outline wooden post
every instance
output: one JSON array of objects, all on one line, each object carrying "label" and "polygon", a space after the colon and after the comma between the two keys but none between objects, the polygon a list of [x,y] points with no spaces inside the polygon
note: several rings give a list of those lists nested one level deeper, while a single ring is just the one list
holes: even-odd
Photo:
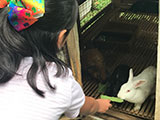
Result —
[{"label": "wooden post", "polygon": [[[159,42],[160,38],[160,35],[159,37],[160,33],[160,25],[157,27],[159,27],[158,32],[159,30],[158,34],[159,32],[158,37],[158,42],[157,57],[157,74],[156,89],[156,97],[155,112],[155,120],[160,120],[160,40]],[[160,19],[160,15],[159,13],[159,17]]]},{"label": "wooden post", "polygon": [[79,38],[77,26],[77,23],[76,23],[73,28],[70,32],[70,33],[67,38],[67,46],[70,62],[71,66],[73,73],[73,74],[75,78],[79,83],[82,87],[81,74],[81,70],[80,57],[80,53],[79,42]]}]

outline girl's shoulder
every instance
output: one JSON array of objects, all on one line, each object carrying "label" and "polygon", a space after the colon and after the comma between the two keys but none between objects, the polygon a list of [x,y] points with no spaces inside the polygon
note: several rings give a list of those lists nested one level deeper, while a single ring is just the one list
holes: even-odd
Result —
[{"label": "girl's shoulder", "polygon": [[[63,68],[63,73],[59,76],[57,77],[56,75],[58,70],[57,65],[55,62],[46,62],[47,72],[48,70],[48,76],[51,83],[52,84],[56,83],[54,82],[61,84],[61,85],[64,84],[69,86],[67,87],[73,87],[75,84],[77,87],[77,82],[74,77],[72,71],[69,67],[67,68],[62,66]],[[26,75],[31,66],[33,62],[33,58],[31,57],[27,57],[23,59],[21,63],[20,67],[18,71],[20,72],[17,72],[23,75]],[[37,77],[39,79],[41,78],[42,80],[43,76],[41,69],[39,72],[38,70]]]}]

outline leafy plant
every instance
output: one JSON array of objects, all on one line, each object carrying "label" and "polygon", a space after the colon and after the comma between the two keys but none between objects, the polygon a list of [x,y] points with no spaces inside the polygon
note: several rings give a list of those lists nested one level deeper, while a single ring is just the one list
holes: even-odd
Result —
[{"label": "leafy plant", "polygon": [[92,0],[92,8],[90,12],[88,12],[88,13],[80,22],[81,27],[82,27],[90,20],[95,16],[102,10],[111,3],[111,0]]}]

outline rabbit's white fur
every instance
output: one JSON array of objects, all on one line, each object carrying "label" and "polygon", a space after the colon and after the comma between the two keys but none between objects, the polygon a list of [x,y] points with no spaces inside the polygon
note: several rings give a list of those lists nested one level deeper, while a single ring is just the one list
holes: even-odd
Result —
[{"label": "rabbit's white fur", "polygon": [[141,106],[146,99],[153,91],[155,86],[156,72],[156,68],[152,66],[150,66],[145,69],[138,75],[134,77],[133,76],[133,71],[131,68],[130,70],[128,82],[122,85],[118,94],[116,95],[120,98],[132,103],[135,103],[134,110],[138,110],[142,107]]}]

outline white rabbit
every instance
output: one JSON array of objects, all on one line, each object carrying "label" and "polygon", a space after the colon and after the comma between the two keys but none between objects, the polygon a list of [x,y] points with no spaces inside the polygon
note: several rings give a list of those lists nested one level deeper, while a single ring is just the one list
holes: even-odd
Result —
[{"label": "white rabbit", "polygon": [[130,69],[129,78],[127,82],[128,83],[123,84],[120,89],[119,93],[116,95],[120,98],[132,103],[134,103],[134,110],[136,111],[140,109],[141,107],[141,106],[148,96],[154,91],[156,76],[156,68],[152,66],[150,66],[145,69],[138,75],[134,77],[133,76],[133,71],[134,70]]}]

